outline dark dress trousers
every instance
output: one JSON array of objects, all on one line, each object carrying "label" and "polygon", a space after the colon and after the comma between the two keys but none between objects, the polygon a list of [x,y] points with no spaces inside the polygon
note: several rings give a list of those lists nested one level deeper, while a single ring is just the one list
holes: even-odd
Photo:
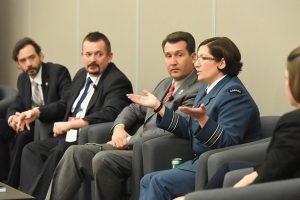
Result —
[{"label": "dark dress trousers", "polygon": [[[124,184],[127,178],[131,175],[132,169],[132,152],[131,148],[127,150],[116,150],[112,147],[104,144],[101,152],[98,145],[79,145],[70,147],[65,154],[58,165],[53,176],[52,192],[51,199],[58,199],[62,200],[73,199],[83,180],[89,180],[94,179],[95,194],[94,199],[101,199],[110,200],[121,199],[124,194]],[[133,103],[126,107],[118,116],[113,125],[124,124],[126,129],[132,136],[128,143],[130,147],[136,142],[172,133],[156,127],[156,122],[157,114],[151,109]],[[182,105],[191,106],[196,96],[200,84],[197,80],[197,76],[194,70],[193,73],[184,80],[179,88],[175,92],[170,100],[164,104],[178,112],[178,107]],[[167,93],[172,83],[172,78],[170,77],[161,81],[152,92],[158,99],[163,100]],[[138,125],[137,131],[130,131]]]},{"label": "dark dress trousers", "polygon": [[[0,134],[5,136],[0,138],[6,138],[6,143],[12,142],[10,156],[11,157],[10,162],[9,173],[7,183],[14,187],[18,187],[19,183],[19,176],[21,156],[22,150],[25,145],[33,140],[34,124],[32,124],[30,129],[17,134],[8,126],[7,121],[9,117],[13,115],[17,112],[22,112],[28,110],[32,108],[32,99],[31,82],[29,76],[25,73],[21,73],[19,76],[17,81],[18,93],[16,98],[12,105],[8,108],[7,115],[5,121],[1,121],[0,127],[5,131],[1,131]],[[58,64],[50,63],[42,63],[41,71],[42,87],[44,101],[44,105],[40,107],[41,113],[39,119],[44,122],[52,122],[63,119],[65,107],[65,105],[61,100],[67,92],[71,82],[71,78],[69,72],[66,67]],[[5,163],[0,161],[1,165]],[[59,111],[54,113],[54,110]]]},{"label": "dark dress trousers", "polygon": [[[44,199],[46,195],[52,176],[56,166],[66,149],[69,145],[58,138],[52,138],[45,140],[31,143],[24,147],[21,164],[20,188],[21,190],[34,196],[38,199]],[[110,63],[107,68],[102,74],[97,86],[90,100],[83,120],[84,120],[91,124],[113,121],[125,106],[127,106],[130,102],[125,94],[132,93],[132,87],[131,83],[125,75],[112,63]],[[87,73],[83,67],[76,74],[72,82],[67,101],[67,108],[65,113],[64,120],[66,121],[71,114],[72,106],[79,93],[84,86],[87,75]]]}]

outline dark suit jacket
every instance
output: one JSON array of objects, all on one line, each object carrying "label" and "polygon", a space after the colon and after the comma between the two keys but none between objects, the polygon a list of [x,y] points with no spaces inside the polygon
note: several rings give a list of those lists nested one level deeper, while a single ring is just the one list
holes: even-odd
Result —
[{"label": "dark suit jacket", "polygon": [[[129,140],[129,145],[131,145],[142,137],[145,138],[151,138],[167,134],[165,130],[156,127],[156,118],[157,114],[153,110],[133,103],[126,107],[118,116],[114,123],[114,125],[121,123],[125,125],[126,129],[130,134],[135,135]],[[195,71],[193,72],[181,85],[172,96],[173,96],[172,100],[165,103],[165,105],[171,108],[176,111],[180,105],[190,106],[192,105],[196,96],[200,84],[197,79],[197,75]],[[163,100],[169,89],[172,82],[172,78],[170,77],[162,80],[156,87],[153,92],[153,93],[158,99]],[[138,124],[139,129],[136,132],[131,130],[135,128]]]},{"label": "dark suit jacket", "polygon": [[[227,76],[220,80],[217,84],[206,96],[206,84],[201,85],[198,94],[194,103],[194,107],[199,107],[202,103],[206,105],[207,112],[209,119],[204,127],[202,129],[197,121],[194,118],[181,116],[175,113],[170,109],[166,109],[165,114],[163,118],[159,117],[157,119],[158,126],[175,134],[181,137],[190,139],[192,144],[192,148],[195,154],[200,154],[210,149],[219,148],[238,144],[255,140],[261,138],[260,127],[260,118],[257,106],[248,92],[239,79],[236,77]],[[180,165],[179,168],[183,168],[195,171],[196,166],[193,161],[189,163]]]},{"label": "dark suit jacket", "polygon": [[255,183],[258,183],[279,180],[300,177],[300,109],[297,109],[282,116],[278,122],[275,128],[273,137],[268,148],[267,153],[265,160],[262,165],[257,168],[258,176],[255,181]]},{"label": "dark suit jacket", "polygon": [[[69,88],[71,82],[71,78],[69,72],[67,68],[61,65],[52,63],[42,63],[42,86],[44,101],[45,105],[40,107],[41,112],[40,119],[47,122],[63,119],[65,109],[65,105],[61,100],[67,92]],[[31,99],[32,95],[31,88],[31,84],[29,76],[25,73],[21,73],[18,78],[17,85],[18,89],[18,93],[16,98],[13,104],[8,108],[7,115],[7,121],[9,116],[13,115],[17,112],[22,112],[28,110],[32,108]]]},{"label": "dark suit jacket", "polygon": [[[103,73],[99,81],[96,89],[90,101],[84,118],[82,119],[91,124],[114,121],[117,116],[125,106],[127,106],[130,102],[130,101],[125,94],[132,93],[132,87],[131,83],[127,77],[111,62]],[[86,70],[83,68],[78,71],[73,80],[71,86],[67,100],[67,108],[65,114],[64,120],[66,121],[71,114],[72,105],[78,96],[81,90],[84,86],[87,74]]]},{"label": "dark suit jacket", "polygon": [[[58,162],[63,155],[64,151],[71,145],[68,143],[63,143],[60,137],[56,137],[31,143],[26,146],[24,151],[28,152],[22,154],[22,163],[20,186],[22,190],[33,195],[39,199],[43,199],[46,195],[53,173]],[[130,101],[125,94],[132,93],[132,86],[130,80],[112,63],[110,63],[102,74],[94,92],[88,104],[84,119],[90,124],[92,124],[113,121],[125,106],[127,106],[130,102]],[[87,75],[85,68],[81,68],[76,74],[71,84],[71,86],[65,101],[67,106],[64,119],[66,122],[71,113],[72,106],[85,83]],[[29,167],[37,163],[40,165],[43,163],[41,168],[37,169],[36,168],[32,169]],[[28,167],[32,170],[32,174],[22,173],[27,171]],[[31,153],[40,155],[32,157]],[[30,154],[27,150],[30,149]]]}]

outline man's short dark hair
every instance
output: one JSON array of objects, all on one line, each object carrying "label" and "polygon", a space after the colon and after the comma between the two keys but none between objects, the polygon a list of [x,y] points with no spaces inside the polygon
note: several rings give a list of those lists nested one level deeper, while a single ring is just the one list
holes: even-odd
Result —
[{"label": "man's short dark hair", "polygon": [[82,46],[85,41],[94,42],[96,42],[100,40],[103,40],[106,46],[107,53],[110,53],[111,51],[111,45],[109,40],[103,33],[97,32],[91,32],[87,34],[83,40],[82,44]]},{"label": "man's short dark hair", "polygon": [[28,45],[32,45],[34,48],[37,54],[40,54],[41,52],[41,47],[32,39],[28,37],[23,37],[25,38],[20,39],[15,45],[13,49],[12,55],[12,59],[17,62],[18,60],[18,55],[20,50],[24,48],[24,47]]},{"label": "man's short dark hair", "polygon": [[181,31],[176,31],[178,32],[174,32],[168,35],[167,36],[163,41],[162,44],[162,49],[164,50],[165,45],[167,42],[170,43],[176,43],[180,41],[185,41],[187,45],[186,46],[188,51],[190,55],[195,52],[195,40],[193,36],[190,33]]}]

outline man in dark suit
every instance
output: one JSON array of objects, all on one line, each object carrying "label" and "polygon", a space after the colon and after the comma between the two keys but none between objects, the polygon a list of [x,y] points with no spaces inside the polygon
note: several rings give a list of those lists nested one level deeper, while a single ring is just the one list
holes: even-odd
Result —
[{"label": "man in dark suit", "polygon": [[[98,145],[79,145],[71,147],[66,153],[54,172],[51,199],[72,199],[76,193],[83,179],[94,179],[95,183],[95,199],[121,199],[124,189],[123,187],[127,177],[131,176],[132,164],[132,148],[134,143],[142,139],[144,140],[165,135],[170,133],[156,127],[156,121],[157,113],[151,109],[147,109],[146,107],[135,104],[130,104],[120,113],[114,123],[113,133],[111,141],[106,144]],[[168,35],[162,44],[166,64],[170,77],[163,79],[153,91],[163,103],[175,110],[182,105],[191,106],[196,95],[199,85],[193,64],[195,53],[195,41],[192,35],[186,32],[175,32]],[[130,131],[138,125],[137,131]],[[101,134],[101,129],[98,133]]]},{"label": "man in dark suit", "polygon": [[54,133],[54,138],[28,144],[23,151],[21,167],[20,189],[34,196],[38,199],[44,199],[52,177],[52,174],[65,149],[70,145],[67,141],[74,133],[74,129],[78,129],[86,126],[92,124],[113,121],[125,106],[127,106],[130,102],[125,95],[133,91],[131,83],[125,75],[111,62],[113,55],[111,51],[110,41],[104,34],[97,32],[90,32],[84,39],[82,45],[82,51],[81,56],[85,67],[79,70],[75,76],[72,82],[67,101],[67,107],[63,121],[54,123],[53,131]]},{"label": "man in dark suit", "polygon": [[[8,108],[6,120],[1,120],[0,141],[5,144],[0,146],[0,151],[6,151],[5,155],[9,156],[8,151],[8,145],[11,141],[13,142],[11,150],[11,159],[7,183],[13,187],[17,187],[19,183],[19,176],[21,156],[22,150],[25,145],[33,140],[34,122],[27,126],[26,127],[22,120],[24,114],[31,115],[30,119],[32,123],[37,118],[44,122],[54,122],[54,120],[61,120],[63,117],[65,106],[60,100],[66,92],[71,82],[71,77],[66,67],[52,63],[44,63],[43,60],[44,56],[39,45],[32,39],[25,37],[17,42],[13,50],[12,57],[17,64],[19,69],[23,71],[19,76],[17,81],[18,93],[16,98],[12,105]],[[0,165],[8,165],[9,163],[2,160],[6,158],[1,158]],[[53,110],[60,111],[53,114]],[[33,86],[37,82],[37,87]],[[36,98],[38,98],[38,102],[36,102]],[[33,95],[37,93],[39,95]]]}]

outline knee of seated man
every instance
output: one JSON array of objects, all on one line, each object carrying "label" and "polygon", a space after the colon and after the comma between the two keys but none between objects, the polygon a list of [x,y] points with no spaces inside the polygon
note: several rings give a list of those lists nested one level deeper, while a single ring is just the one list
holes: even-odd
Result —
[{"label": "knee of seated man", "polygon": [[27,144],[26,144],[23,149],[22,154],[24,154],[30,152],[35,152],[36,146],[35,142],[31,142]]},{"label": "knee of seated man", "polygon": [[85,158],[86,156],[87,148],[86,150],[85,145],[73,145],[69,147],[64,154],[64,156],[72,156],[78,158],[76,159]]},{"label": "knee of seated man", "polygon": [[112,164],[113,160],[114,160],[112,151],[110,150],[106,151],[101,151],[97,153],[94,157],[92,161],[93,170],[96,172],[106,167],[113,167],[114,165]]},{"label": "knee of seated man", "polygon": [[77,153],[78,151],[78,146],[74,145],[72,146],[71,146],[66,150],[64,154],[65,156],[68,155],[73,155]]}]

